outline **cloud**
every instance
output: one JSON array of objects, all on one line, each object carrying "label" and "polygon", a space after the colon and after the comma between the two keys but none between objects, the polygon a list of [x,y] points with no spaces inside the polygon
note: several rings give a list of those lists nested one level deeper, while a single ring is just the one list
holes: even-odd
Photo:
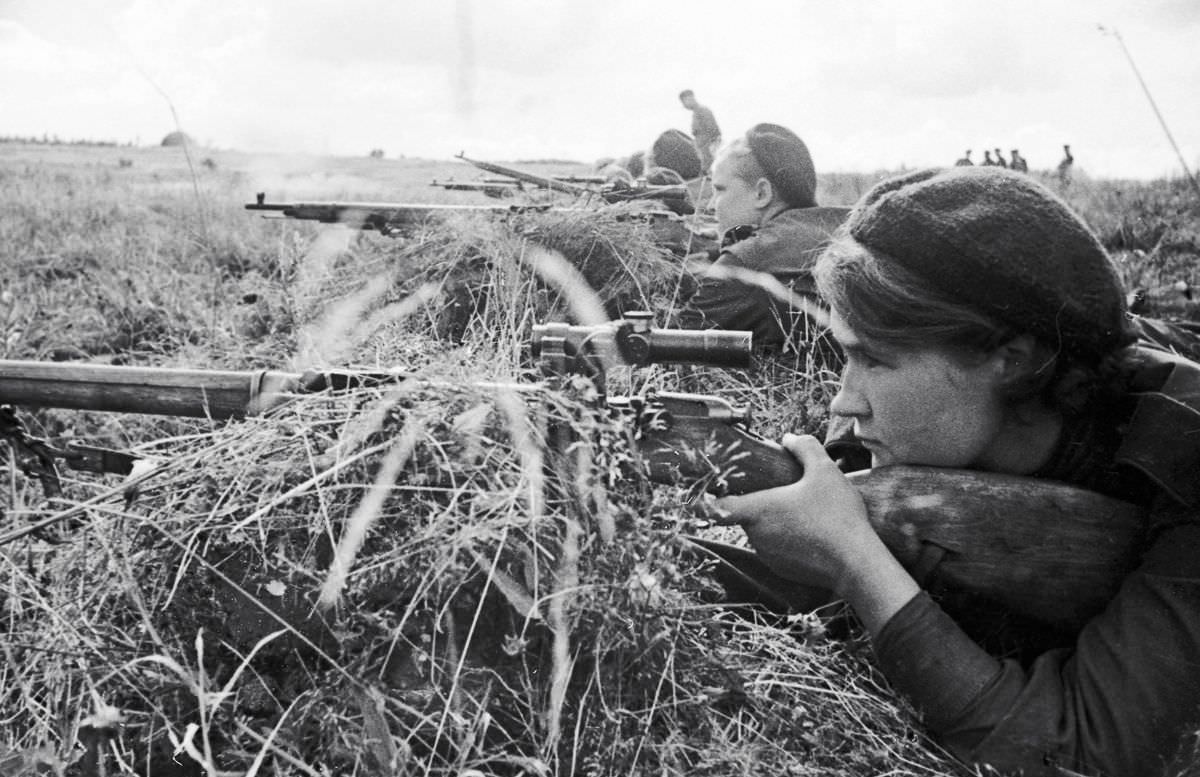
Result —
[{"label": "cloud", "polygon": [[0,102],[0,133],[158,137],[173,126],[167,96],[188,132],[221,146],[357,154],[373,146],[411,155],[447,156],[460,150],[497,158],[561,156],[589,159],[643,149],[663,129],[690,126],[675,93],[689,86],[715,111],[728,139],[759,120],[780,122],[802,133],[823,169],[859,169],[939,162],[972,148],[1031,144],[1026,155],[1053,163],[1063,141],[1077,140],[1081,154],[1116,170],[1128,156],[1128,168],[1170,168],[1173,156],[1119,47],[1096,30],[1097,21],[1119,29],[1185,151],[1200,143],[1200,104],[1191,97],[1200,67],[1190,44],[1200,19],[1196,0],[1152,0],[1134,5],[1121,1],[1013,0],[1001,6],[982,0],[842,0],[743,0],[734,8],[715,0],[607,0],[342,0],[262,0],[245,4],[176,0],[0,0]]}]

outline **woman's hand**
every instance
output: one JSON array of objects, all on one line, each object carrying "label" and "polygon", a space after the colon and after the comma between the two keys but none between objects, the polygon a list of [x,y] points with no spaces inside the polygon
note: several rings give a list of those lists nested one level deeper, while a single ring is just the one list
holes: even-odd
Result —
[{"label": "woman's hand", "polygon": [[777,574],[800,582],[834,589],[845,564],[850,563],[856,548],[875,537],[862,498],[828,456],[815,436],[784,435],[782,445],[803,464],[804,474],[802,479],[790,485],[717,500],[717,508],[729,514],[728,520],[740,524],[757,553]]},{"label": "woman's hand", "polygon": [[831,460],[815,436],[785,435],[781,444],[801,462],[805,475],[791,485],[718,500],[717,507],[732,521],[741,525],[754,549],[775,573],[798,582],[825,587],[850,603],[866,626],[874,632],[920,589],[890,553],[871,526],[862,497]]}]

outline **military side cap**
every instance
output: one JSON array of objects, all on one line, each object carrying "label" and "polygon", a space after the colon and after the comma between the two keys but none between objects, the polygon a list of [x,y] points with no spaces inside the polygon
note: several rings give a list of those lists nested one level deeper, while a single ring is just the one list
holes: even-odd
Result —
[{"label": "military side cap", "polygon": [[816,205],[816,173],[810,154],[804,142],[791,130],[777,124],[761,123],[751,128],[746,134],[747,143],[755,160],[763,170],[764,175],[771,183],[783,200],[793,207],[812,207]]}]

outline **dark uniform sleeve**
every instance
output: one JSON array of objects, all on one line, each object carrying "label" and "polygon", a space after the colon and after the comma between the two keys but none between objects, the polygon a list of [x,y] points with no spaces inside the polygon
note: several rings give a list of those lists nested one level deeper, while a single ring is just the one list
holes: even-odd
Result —
[{"label": "dark uniform sleeve", "polygon": [[1028,667],[988,655],[926,594],[919,595],[894,616],[877,637],[875,648],[880,665],[895,687],[913,701],[944,745],[964,761],[988,764],[1007,773],[1058,775],[1060,766],[1083,774],[1128,777],[1161,774],[1184,734],[1200,726],[1200,525],[1191,518],[1164,529],[1108,608],[1084,627],[1072,649],[1052,650],[1037,657]]},{"label": "dark uniform sleeve", "polygon": [[[705,277],[699,283],[696,290],[679,314],[681,327],[693,329],[715,328],[753,332],[753,342],[760,346],[780,345],[787,330],[780,313],[781,303],[759,286],[737,280],[733,278]],[[724,254],[713,266],[737,268],[736,264],[729,262]]]}]

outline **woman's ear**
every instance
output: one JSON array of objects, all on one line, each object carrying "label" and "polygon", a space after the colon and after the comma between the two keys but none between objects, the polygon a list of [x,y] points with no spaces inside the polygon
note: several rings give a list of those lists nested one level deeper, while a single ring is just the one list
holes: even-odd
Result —
[{"label": "woman's ear", "polygon": [[774,198],[774,188],[771,182],[765,177],[761,177],[755,182],[754,193],[755,205],[760,208],[765,208],[769,206]]}]

